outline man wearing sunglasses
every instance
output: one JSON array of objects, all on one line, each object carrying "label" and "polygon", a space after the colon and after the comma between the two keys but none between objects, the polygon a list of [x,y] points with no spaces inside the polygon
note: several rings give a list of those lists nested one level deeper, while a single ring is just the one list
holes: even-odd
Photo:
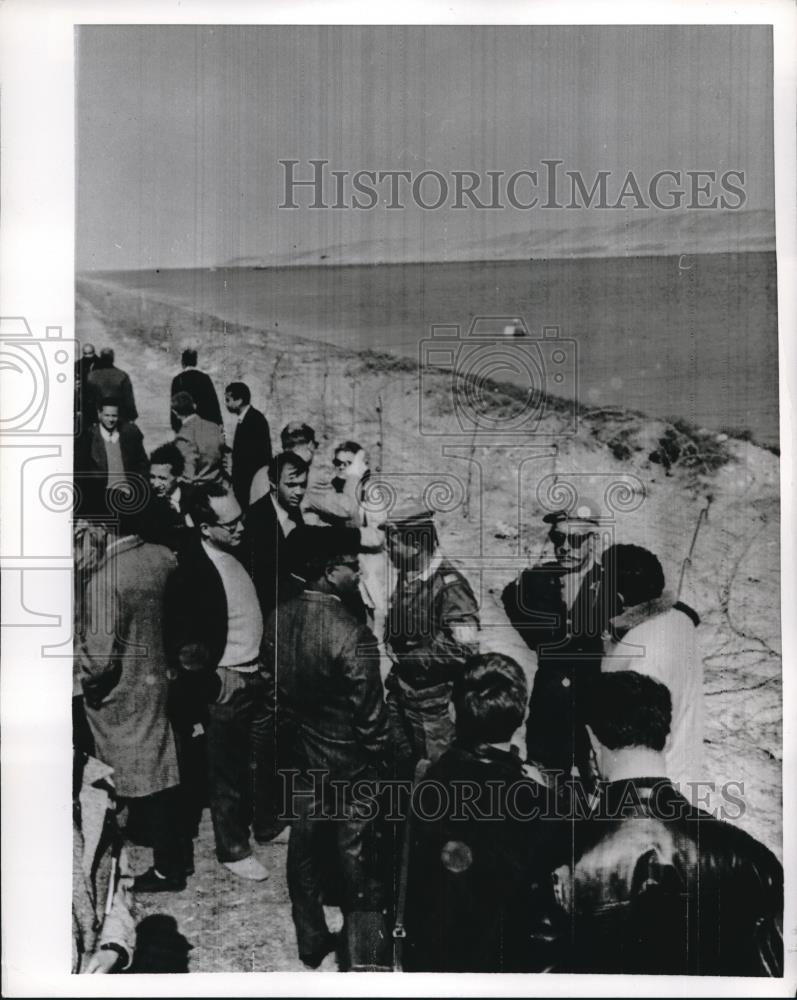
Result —
[{"label": "man wearing sunglasses", "polygon": [[599,512],[594,502],[582,498],[572,509],[555,511],[544,516],[543,521],[550,526],[548,537],[555,557],[525,570],[503,590],[502,600],[510,621],[537,656],[538,667],[530,699],[527,723],[527,758],[546,768],[571,774],[575,766],[584,782],[591,781],[590,747],[582,712],[590,683],[599,675],[605,622]]}]

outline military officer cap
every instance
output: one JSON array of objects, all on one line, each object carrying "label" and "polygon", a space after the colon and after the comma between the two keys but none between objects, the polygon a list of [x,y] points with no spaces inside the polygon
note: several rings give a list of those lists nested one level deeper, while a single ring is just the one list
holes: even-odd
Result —
[{"label": "military officer cap", "polygon": [[564,508],[547,513],[543,518],[543,522],[554,526],[564,521],[569,524],[599,526],[601,517],[600,507],[590,498],[582,497],[577,499],[569,508]]},{"label": "military officer cap", "polygon": [[422,503],[415,500],[407,500],[397,504],[393,509],[380,527],[384,530],[394,532],[415,530],[433,526],[435,512]]}]

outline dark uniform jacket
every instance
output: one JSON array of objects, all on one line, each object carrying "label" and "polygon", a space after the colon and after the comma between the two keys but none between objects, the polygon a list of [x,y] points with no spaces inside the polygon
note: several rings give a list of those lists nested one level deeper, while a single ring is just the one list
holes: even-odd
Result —
[{"label": "dark uniform jacket", "polygon": [[380,676],[378,646],[373,633],[334,595],[309,590],[277,607],[264,626],[263,657],[266,672],[275,676],[279,716],[281,765],[305,772],[316,767],[324,770],[330,779],[352,782],[378,775],[388,746],[388,722]]},{"label": "dark uniform jacket", "polygon": [[418,690],[452,681],[461,671],[471,651],[469,647],[455,639],[452,628],[459,625],[479,626],[478,606],[470,586],[462,574],[450,563],[444,560],[429,577],[400,575],[390,606],[386,622],[385,640],[397,658],[396,673],[403,682]]},{"label": "dark uniform jacket", "polygon": [[236,426],[232,449],[232,477],[234,492],[240,506],[245,510],[249,505],[249,495],[253,477],[257,471],[271,462],[272,450],[269,425],[263,413],[250,406],[243,419]]},{"label": "dark uniform jacket", "polygon": [[608,784],[593,817],[575,826],[573,862],[553,873],[558,941],[556,971],[615,974],[673,974],[756,976],[783,975],[783,869],[772,853],[747,833],[689,804],[666,779],[636,779]]},{"label": "dark uniform jacket", "polygon": [[[553,820],[537,818],[553,811],[545,803],[554,794],[525,775],[519,757],[492,747],[467,748],[456,744],[428,769],[415,794],[418,807],[412,818],[406,921],[407,935],[406,966],[409,971],[458,972],[540,972],[547,955],[534,947],[531,936],[541,917],[535,910],[538,883],[549,880],[553,864],[550,852],[555,844]],[[433,782],[447,790],[443,817],[439,815],[440,792],[429,795],[431,819],[424,819],[424,783]],[[458,806],[457,789],[467,788],[469,803]],[[557,839],[568,847],[566,832]]]},{"label": "dark uniform jacket", "polygon": [[587,766],[589,744],[581,716],[579,702],[589,697],[589,686],[599,674],[603,649],[603,634],[608,625],[609,609],[604,609],[604,596],[601,592],[603,577],[602,569],[598,564],[586,573],[572,607],[568,608],[563,598],[561,569],[553,562],[527,569],[503,590],[502,601],[508,617],[529,647],[537,653],[538,667],[532,690],[527,728],[528,757],[549,767],[569,771],[574,761],[582,768]]},{"label": "dark uniform jacket", "polygon": [[[193,399],[197,413],[201,418],[219,426],[223,426],[223,421],[217,394],[210,376],[197,369],[184,369],[173,378],[171,386],[171,398],[179,392],[187,392]],[[180,421],[170,409],[171,428],[176,432],[180,429]]]}]

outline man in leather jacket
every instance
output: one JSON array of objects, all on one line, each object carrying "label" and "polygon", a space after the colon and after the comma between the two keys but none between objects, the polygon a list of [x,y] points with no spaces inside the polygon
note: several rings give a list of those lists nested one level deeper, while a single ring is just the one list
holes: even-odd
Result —
[{"label": "man in leather jacket", "polygon": [[[379,668],[378,646],[374,635],[349,606],[358,593],[359,531],[339,528],[305,527],[296,534],[301,545],[293,547],[295,560],[307,583],[302,594],[277,606],[266,622],[263,644],[265,666],[276,690],[281,764],[286,770],[284,805],[291,827],[288,855],[288,884],[300,958],[308,967],[317,968],[337,943],[327,925],[321,902],[339,904],[344,916],[343,957],[354,968],[362,948],[357,929],[383,923],[384,892],[375,861],[373,802],[363,802],[357,792],[360,782],[374,782],[384,771],[389,732]],[[387,941],[385,930],[375,936]]]},{"label": "man in leather jacket", "polygon": [[606,783],[590,818],[575,825],[572,861],[553,872],[553,918],[545,932],[557,941],[552,968],[560,972],[694,975],[783,976],[783,868],[773,854],[746,832],[691,804],[666,777],[664,752],[670,730],[671,700],[667,686],[632,670],[602,675],[595,685],[589,713],[590,732]]}]

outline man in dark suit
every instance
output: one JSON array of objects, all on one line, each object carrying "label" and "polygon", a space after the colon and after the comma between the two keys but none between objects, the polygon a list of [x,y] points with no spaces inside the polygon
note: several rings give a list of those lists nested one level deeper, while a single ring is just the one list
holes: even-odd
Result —
[{"label": "man in dark suit", "polygon": [[279,601],[295,594],[296,587],[291,584],[291,573],[285,542],[294,529],[304,525],[300,507],[307,488],[308,465],[301,457],[291,452],[282,452],[270,464],[270,478],[274,485],[271,492],[260,498],[246,513],[244,541],[252,578],[255,584],[264,621]]},{"label": "man in dark suit", "polygon": [[112,348],[103,348],[95,365],[87,377],[88,397],[84,399],[87,410],[99,406],[102,400],[113,397],[118,401],[120,419],[126,421],[135,421],[138,417],[131,380],[128,374],[114,365],[115,356]]},{"label": "man in dark suit", "polygon": [[[197,368],[198,353],[193,349],[184,349],[181,357],[182,371],[173,378],[171,386],[171,398],[182,392],[189,393],[195,404],[196,412],[199,417],[223,428],[223,421],[217,394],[210,376]],[[180,426],[179,420],[172,410],[170,416],[172,429],[177,432]]]},{"label": "man in dark suit", "polygon": [[272,459],[272,450],[269,425],[263,413],[251,406],[251,391],[244,382],[232,382],[225,388],[225,404],[228,411],[237,416],[238,420],[233,441],[232,458],[232,477],[235,496],[244,511],[248,508],[252,479],[257,471],[270,463]]},{"label": "man in dark suit", "polygon": [[[143,436],[136,424],[120,420],[120,404],[114,399],[103,399],[97,410],[98,422],[86,428],[75,444],[75,477],[78,490],[77,513],[97,516],[111,513],[116,508],[109,494],[116,490],[131,497],[146,489],[146,478],[148,471],[148,460],[143,444]],[[142,477],[136,482],[132,481],[133,476]]]}]

